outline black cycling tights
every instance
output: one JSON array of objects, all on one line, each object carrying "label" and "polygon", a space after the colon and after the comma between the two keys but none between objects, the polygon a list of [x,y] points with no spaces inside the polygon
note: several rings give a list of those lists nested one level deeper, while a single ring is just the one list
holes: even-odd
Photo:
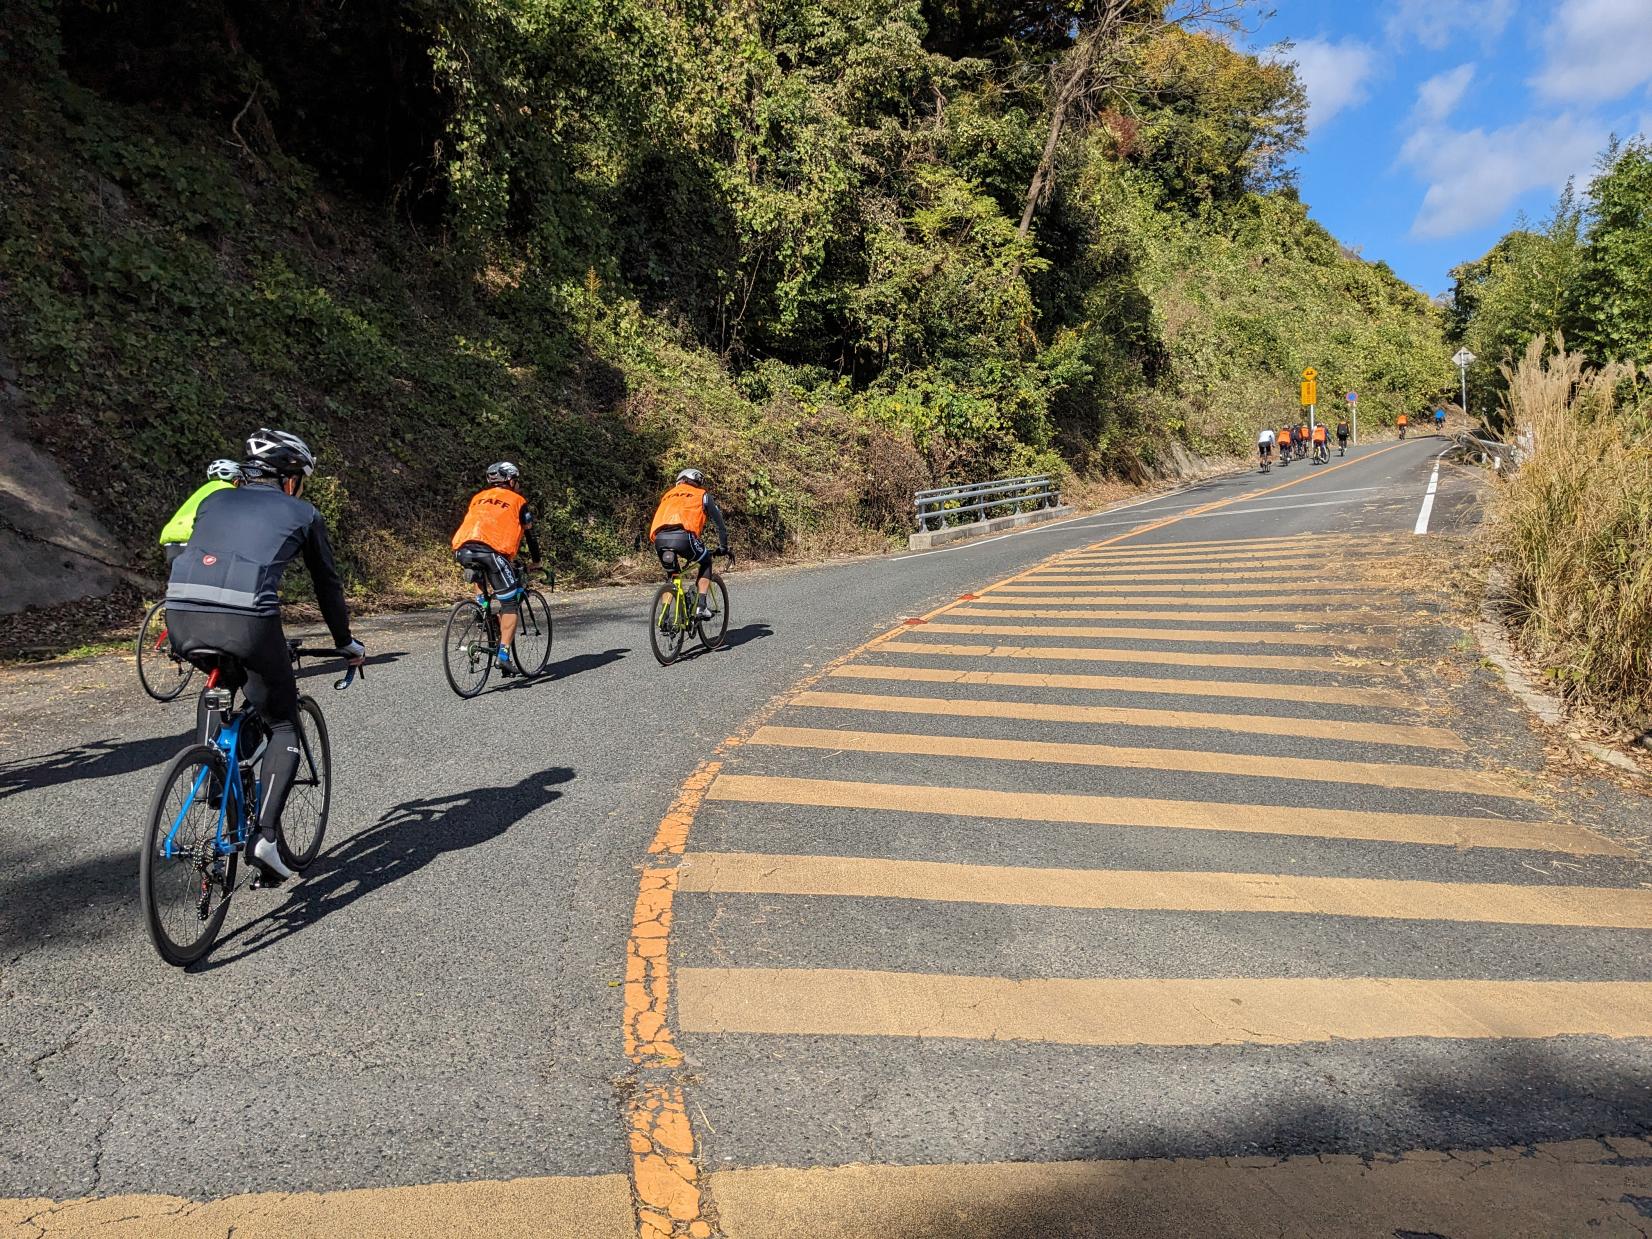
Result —
[{"label": "black cycling tights", "polygon": [[[298,689],[279,617],[216,611],[181,610],[169,605],[166,616],[174,648],[185,654],[202,649],[214,649],[235,655],[240,664],[240,675],[220,677],[220,686],[244,690],[246,701],[255,707],[268,728],[269,737],[259,774],[265,794],[259,817],[263,837],[273,840],[301,754],[297,726]],[[198,737],[204,720],[204,701],[198,708]]]}]

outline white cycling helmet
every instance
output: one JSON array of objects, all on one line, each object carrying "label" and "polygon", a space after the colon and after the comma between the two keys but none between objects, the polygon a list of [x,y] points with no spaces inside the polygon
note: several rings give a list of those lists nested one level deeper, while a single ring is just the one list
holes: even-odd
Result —
[{"label": "white cycling helmet", "polygon": [[704,488],[705,482],[703,473],[695,468],[685,468],[676,475],[676,482],[687,482],[694,486]]},{"label": "white cycling helmet", "polygon": [[315,466],[315,456],[305,442],[297,436],[288,432],[261,428],[246,440],[247,464],[256,468],[261,473],[277,476],[310,476]]},{"label": "white cycling helmet", "polygon": [[211,462],[206,470],[208,479],[227,482],[232,484],[240,480],[242,476],[242,469],[240,464],[233,460],[222,458]]},{"label": "white cycling helmet", "polygon": [[507,461],[500,461],[489,465],[486,471],[486,479],[489,483],[500,484],[508,483],[518,479],[520,472],[518,468],[514,463]]}]

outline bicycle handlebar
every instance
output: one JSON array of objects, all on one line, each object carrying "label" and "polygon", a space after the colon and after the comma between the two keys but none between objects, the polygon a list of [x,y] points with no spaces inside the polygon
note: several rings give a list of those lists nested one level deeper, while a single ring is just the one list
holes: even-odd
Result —
[{"label": "bicycle handlebar", "polygon": [[[344,652],[335,648],[313,647],[303,647],[296,641],[288,641],[289,653],[295,662],[302,656],[323,657],[345,657]],[[346,665],[345,674],[332,685],[337,692],[349,688],[358,674],[365,679],[365,661],[361,664],[350,663]]]}]

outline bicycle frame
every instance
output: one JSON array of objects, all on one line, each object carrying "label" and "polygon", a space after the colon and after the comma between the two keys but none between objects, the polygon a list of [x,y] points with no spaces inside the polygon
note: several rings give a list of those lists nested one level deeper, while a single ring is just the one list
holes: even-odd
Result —
[{"label": "bicycle frame", "polygon": [[[239,749],[242,725],[246,716],[244,712],[238,712],[222,722],[210,743],[226,757],[225,792],[220,803],[213,844],[215,855],[226,856],[236,851],[246,839],[245,827],[248,817],[240,775]],[[174,844],[176,835],[211,771],[204,767],[194,781],[189,794],[169,830],[162,848],[162,856],[168,860],[176,856]],[[232,800],[235,807],[234,822],[236,829],[234,841],[226,838],[225,828]],[[261,780],[254,779],[254,798],[261,798]]]}]

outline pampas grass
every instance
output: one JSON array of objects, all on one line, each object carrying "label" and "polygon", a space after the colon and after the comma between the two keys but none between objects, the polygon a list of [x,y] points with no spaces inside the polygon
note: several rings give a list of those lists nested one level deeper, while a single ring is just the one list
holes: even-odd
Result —
[{"label": "pampas grass", "polygon": [[1534,339],[1519,363],[1504,367],[1514,425],[1532,450],[1494,502],[1490,523],[1509,583],[1510,601],[1519,642],[1568,696],[1612,723],[1639,729],[1652,724],[1652,403],[1644,375],[1627,363],[1592,367],[1559,337]]}]

